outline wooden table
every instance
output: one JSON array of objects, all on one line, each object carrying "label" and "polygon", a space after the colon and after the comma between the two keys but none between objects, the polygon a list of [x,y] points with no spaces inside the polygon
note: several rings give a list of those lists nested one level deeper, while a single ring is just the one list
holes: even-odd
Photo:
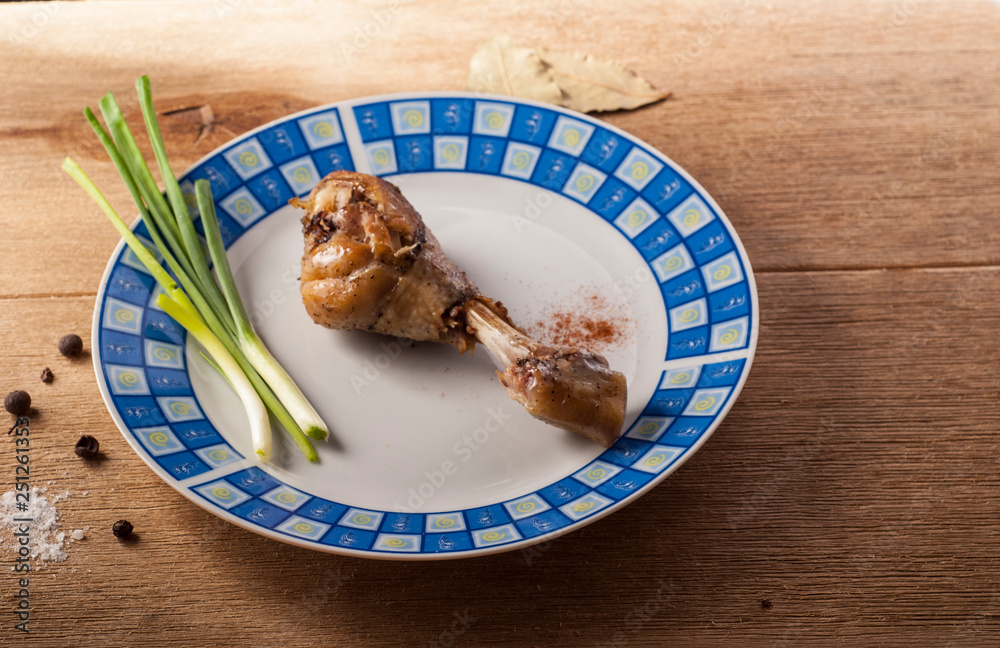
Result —
[{"label": "wooden table", "polygon": [[[72,496],[60,505],[65,530],[90,525],[87,538],[31,577],[31,634],[14,631],[15,573],[0,577],[0,644],[7,646],[800,646],[988,646],[1000,643],[1000,441],[998,435],[1000,276],[1000,7],[991,2],[939,3],[928,1],[796,3],[631,1],[547,0],[478,3],[243,0],[27,3],[0,5],[0,345],[0,391],[27,388],[33,395],[33,479]],[[626,509],[532,553],[518,552],[446,563],[393,563],[320,554],[281,544],[220,522],[157,479],[120,436],[100,399],[89,357],[72,362],[57,355],[56,340],[66,332],[88,336],[96,289],[118,236],[58,168],[67,153],[84,163],[117,205],[129,204],[79,114],[109,88],[125,96],[140,73],[152,74],[172,155],[181,168],[248,128],[312,105],[376,93],[462,88],[468,59],[482,40],[507,31],[521,41],[618,59],[675,95],[655,107],[603,117],[672,156],[716,197],[742,237],[756,271],[763,315],[757,359],[741,399],[709,442],[672,477]],[[90,465],[73,456],[73,444],[82,432],[99,436],[107,459]],[[109,526],[123,516],[137,524],[138,541],[122,545]],[[8,438],[0,455],[5,491],[13,481],[14,445]],[[13,565],[14,552],[0,552],[0,574]],[[57,375],[51,386],[37,379],[45,365]]]}]

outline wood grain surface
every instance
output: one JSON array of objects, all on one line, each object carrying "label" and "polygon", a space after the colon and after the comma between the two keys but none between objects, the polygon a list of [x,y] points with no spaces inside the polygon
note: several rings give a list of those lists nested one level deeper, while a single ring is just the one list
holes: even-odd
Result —
[{"label": "wood grain surface", "polygon": [[[60,504],[65,529],[91,527],[63,561],[32,573],[30,634],[14,631],[15,573],[0,577],[0,645],[7,646],[945,646],[1000,645],[1000,345],[997,341],[1000,296],[1000,6],[992,2],[693,2],[546,0],[473,3],[239,0],[0,4],[0,392],[23,388],[32,392],[33,480],[72,497]],[[87,131],[79,110],[111,88],[124,98],[142,72],[152,75],[170,153],[182,169],[230,138],[276,117],[331,101],[393,91],[461,89],[468,60],[480,42],[502,32],[521,42],[615,58],[675,95],[652,107],[602,117],[669,154],[716,197],[742,237],[757,273],[762,322],[757,359],[743,394],[717,433],[676,474],[621,512],[537,549],[445,563],[391,563],[321,554],[281,544],[228,525],[190,503],[153,474],[119,435],[99,396],[89,356],[70,361],[58,355],[55,341],[69,331],[88,337],[96,287],[118,237],[58,167],[67,153],[81,161],[118,206],[128,201]],[[104,460],[84,463],[72,451],[82,432],[101,439]],[[1,491],[13,483],[14,447],[8,438],[0,452]],[[137,539],[121,544],[109,531],[121,516],[136,523]],[[0,575],[13,565],[14,552],[1,550]],[[51,386],[37,380],[46,365],[57,375]]]}]

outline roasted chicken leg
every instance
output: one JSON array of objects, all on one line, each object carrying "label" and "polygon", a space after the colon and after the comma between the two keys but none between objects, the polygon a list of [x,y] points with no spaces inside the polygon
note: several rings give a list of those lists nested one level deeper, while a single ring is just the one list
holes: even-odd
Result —
[{"label": "roasted chicken leg", "polygon": [[339,170],[325,177],[305,200],[293,199],[292,204],[305,210],[301,292],[308,313],[318,323],[331,329],[358,329],[419,340],[449,343],[464,353],[479,341],[505,369],[497,372],[510,397],[523,405],[532,416],[610,447],[621,432],[625,414],[626,382],[622,373],[611,370],[603,356],[571,347],[555,348],[534,341],[512,323],[502,304],[482,295],[469,278],[446,257],[435,237],[396,186],[375,176]]}]

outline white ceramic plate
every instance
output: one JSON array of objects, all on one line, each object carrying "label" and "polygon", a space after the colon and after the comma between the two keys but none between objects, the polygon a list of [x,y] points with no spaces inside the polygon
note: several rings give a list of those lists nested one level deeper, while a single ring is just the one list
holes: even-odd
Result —
[{"label": "white ceramic plate", "polygon": [[[546,540],[601,518],[653,487],[695,451],[726,416],[746,378],[757,339],[758,306],[750,263],[730,223],[704,189],[665,156],[626,133],[581,114],[523,100],[458,93],[421,93],[356,99],[293,115],[241,136],[202,160],[182,176],[182,187],[189,195],[197,177],[210,180],[234,273],[258,332],[333,429],[333,441],[316,443],[320,462],[307,463],[286,436],[276,431],[275,459],[266,465],[253,459],[241,403],[174,322],[155,306],[155,282],[122,244],[111,257],[98,294],[93,327],[94,368],[108,409],[131,445],[159,477],[206,510],[265,536],[318,550],[389,559],[440,559],[499,552]],[[453,259],[487,295],[504,301],[514,320],[544,339],[563,333],[555,323],[568,314],[577,322],[611,319],[617,334],[597,347],[628,380],[629,398],[625,435],[609,450],[535,420],[507,397],[484,350],[463,357],[450,347],[321,328],[307,316],[297,290],[302,243],[300,213],[286,204],[290,197],[307,193],[323,175],[340,167],[387,176],[403,190]]]}]

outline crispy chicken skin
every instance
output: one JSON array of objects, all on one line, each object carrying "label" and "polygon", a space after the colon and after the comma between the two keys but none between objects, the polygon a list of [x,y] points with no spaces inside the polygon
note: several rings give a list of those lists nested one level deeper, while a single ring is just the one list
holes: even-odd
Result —
[{"label": "crispy chicken skin", "polygon": [[446,257],[435,237],[396,186],[375,176],[339,170],[325,177],[304,200],[294,199],[290,203],[306,211],[301,220],[304,234],[301,285],[303,303],[314,322],[333,329],[358,329],[417,340],[449,343],[462,352],[472,349],[478,339],[505,368],[503,372],[497,372],[510,397],[518,401],[536,418],[582,435],[606,447],[611,445],[621,432],[625,414],[626,386],[624,375],[611,370],[603,356],[573,348],[554,348],[535,342],[513,324],[502,304],[482,295],[469,278]]},{"label": "crispy chicken skin", "polygon": [[[479,295],[476,286],[444,254],[437,240],[396,186],[373,176],[341,171],[328,175],[304,201],[292,201],[307,212],[303,219],[305,247],[302,263],[301,292],[308,313],[318,323],[332,329],[358,329],[419,340],[450,343],[462,352],[474,346],[475,340],[465,329],[462,308],[466,300]],[[502,307],[496,306],[498,312],[506,316]]]}]

